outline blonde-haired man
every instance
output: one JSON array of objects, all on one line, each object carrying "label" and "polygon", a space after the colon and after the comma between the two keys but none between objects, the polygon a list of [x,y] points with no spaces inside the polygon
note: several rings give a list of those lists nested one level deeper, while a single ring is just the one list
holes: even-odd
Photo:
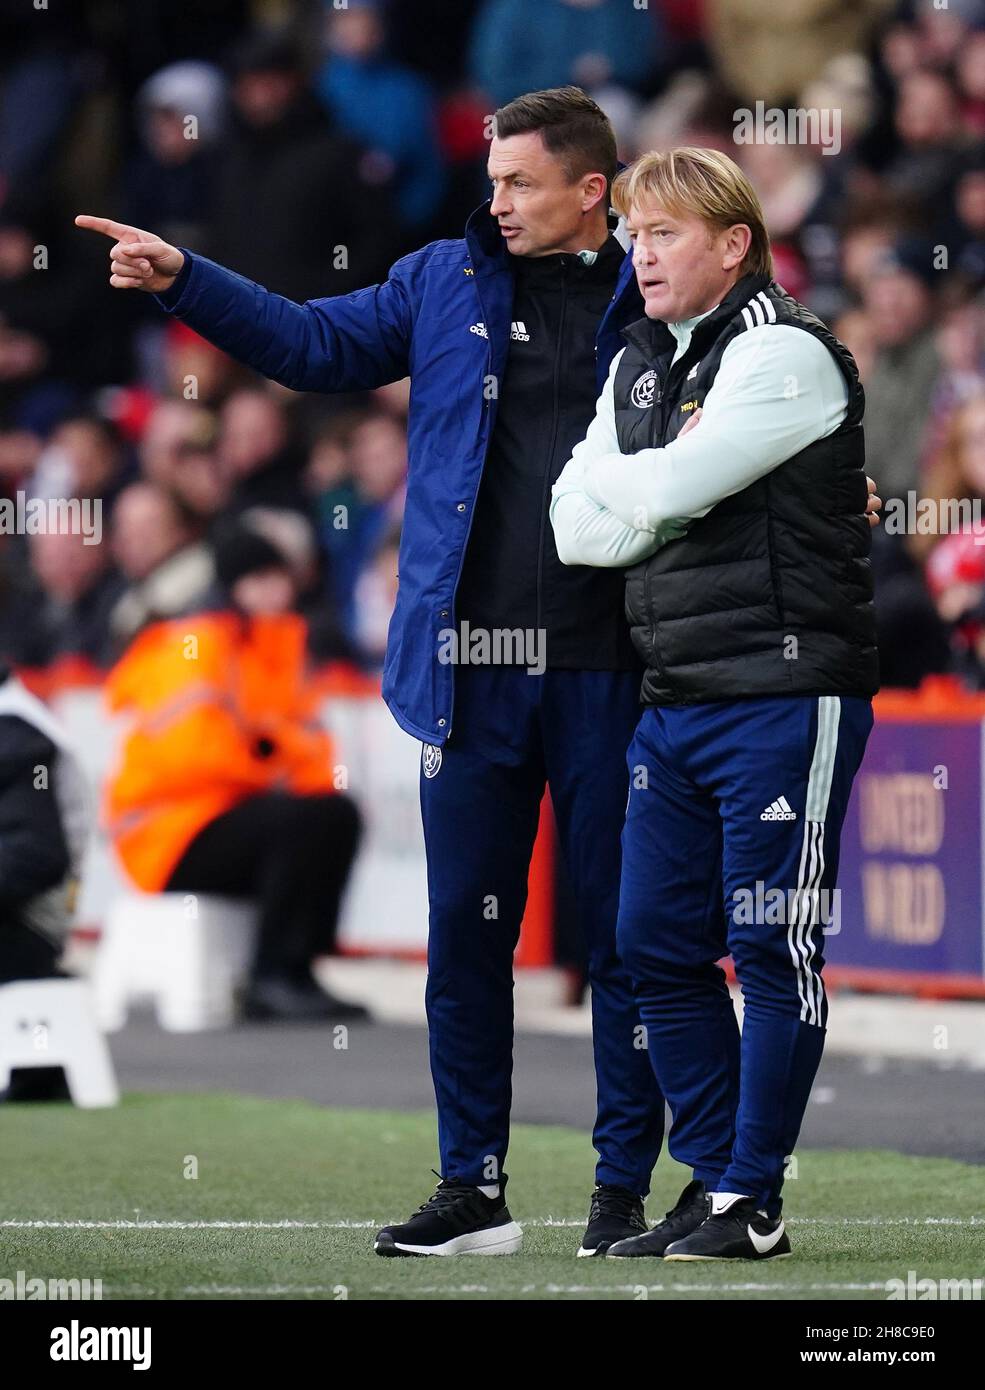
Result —
[{"label": "blonde-haired man", "polygon": [[[628,755],[631,783],[625,828],[617,944],[633,980],[653,1067],[674,1114],[670,1149],[695,1174],[674,1210],[650,1232],[612,1245],[611,1257],[656,1256],[682,1260],[779,1257],[789,1253],[779,1194],[822,1052],[828,1006],[821,977],[823,924],[835,879],[842,820],[872,722],[870,698],[878,686],[862,426],[864,398],[853,357],[820,321],[773,281],[769,241],[757,195],[739,168],[723,153],[688,147],[645,156],[616,180],[613,200],[628,221],[646,317],[622,331],[627,345],[614,360],[591,425],[553,489],[550,515],[564,563],[628,567],[626,605],[637,649],[646,664],[642,717]],[[732,954],[746,1009],[742,1039],[718,959]]]}]

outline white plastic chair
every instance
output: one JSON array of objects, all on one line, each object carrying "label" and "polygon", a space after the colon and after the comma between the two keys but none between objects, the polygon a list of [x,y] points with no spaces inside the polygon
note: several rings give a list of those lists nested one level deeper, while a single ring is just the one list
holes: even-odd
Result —
[{"label": "white plastic chair", "polygon": [[93,970],[97,1015],[101,1026],[111,1033],[124,1025],[131,1002],[141,998],[154,1000],[159,1024],[167,1031],[190,1032],[227,1027],[235,1018],[236,990],[247,978],[256,941],[257,919],[253,903],[207,894],[168,892],[155,895],[128,892],[115,900],[107,915]]},{"label": "white plastic chair", "polygon": [[72,1101],[79,1107],[91,1108],[117,1105],[119,1094],[109,1049],[98,1028],[90,988],[87,981],[71,977],[9,982],[0,986],[0,1092],[8,1087],[13,1068],[63,1066]]}]

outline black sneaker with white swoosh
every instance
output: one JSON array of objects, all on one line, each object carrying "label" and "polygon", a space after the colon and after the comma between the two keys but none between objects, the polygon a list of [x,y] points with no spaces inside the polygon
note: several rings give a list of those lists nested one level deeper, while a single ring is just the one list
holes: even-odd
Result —
[{"label": "black sneaker with white swoosh", "polygon": [[754,1198],[738,1197],[724,1210],[710,1216],[689,1235],[668,1245],[663,1258],[669,1261],[759,1260],[788,1257],[792,1252],[782,1219],[771,1219],[759,1208]]}]

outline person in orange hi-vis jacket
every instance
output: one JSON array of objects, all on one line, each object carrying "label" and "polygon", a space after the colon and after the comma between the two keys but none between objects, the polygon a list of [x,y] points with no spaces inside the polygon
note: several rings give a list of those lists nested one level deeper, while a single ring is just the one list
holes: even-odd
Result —
[{"label": "person in orange hi-vis jacket", "polygon": [[267,538],[239,523],[216,544],[216,570],[231,604],[225,611],[205,612],[150,625],[137,637],[107,677],[107,706],[131,720],[105,794],[104,821],[126,873],[141,890],[215,893],[256,898],[260,916],[258,946],[243,1007],[245,1017],[340,1020],[366,1015],[362,1007],[338,1000],[320,987],[311,973],[312,960],[333,947],[340,900],[358,844],[362,824],[353,800],[338,788],[332,739],[316,718],[317,697],[305,675],[306,622],[290,609],[297,595],[287,560]]}]

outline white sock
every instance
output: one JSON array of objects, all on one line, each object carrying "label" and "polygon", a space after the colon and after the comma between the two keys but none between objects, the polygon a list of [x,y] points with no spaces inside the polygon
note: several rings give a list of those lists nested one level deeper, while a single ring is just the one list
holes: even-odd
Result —
[{"label": "white sock", "polygon": [[478,1185],[478,1190],[489,1199],[496,1198],[500,1195],[500,1187],[498,1183],[496,1184]]},{"label": "white sock", "polygon": [[712,1206],[711,1210],[713,1215],[722,1214],[732,1205],[737,1201],[747,1199],[748,1194],[728,1193],[711,1193],[711,1198]]}]

